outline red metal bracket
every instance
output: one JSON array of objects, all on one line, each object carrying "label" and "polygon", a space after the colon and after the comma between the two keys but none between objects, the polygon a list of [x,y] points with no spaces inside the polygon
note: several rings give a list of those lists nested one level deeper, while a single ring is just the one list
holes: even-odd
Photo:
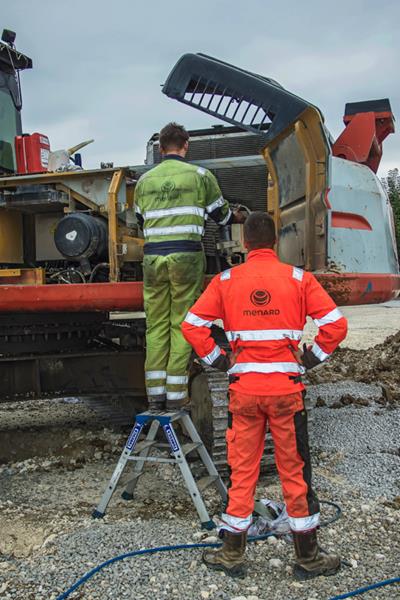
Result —
[{"label": "red metal bracket", "polygon": [[[333,155],[342,158],[366,165],[370,167],[372,171],[377,172],[382,156],[382,144],[384,140],[390,133],[394,133],[394,117],[388,101],[372,101],[346,105],[346,113],[344,117],[344,122],[346,127],[333,146]],[[374,110],[374,103],[377,107],[384,102],[386,110]],[[359,112],[353,111],[359,107]]]}]

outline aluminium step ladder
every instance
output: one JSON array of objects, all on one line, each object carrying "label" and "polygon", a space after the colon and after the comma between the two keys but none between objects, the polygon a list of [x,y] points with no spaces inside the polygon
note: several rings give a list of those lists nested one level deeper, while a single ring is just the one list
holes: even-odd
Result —
[{"label": "aluminium step ladder", "polygon": [[[215,484],[224,502],[227,498],[227,490],[188,413],[182,410],[173,412],[162,412],[158,413],[148,412],[141,413],[136,416],[136,420],[111,478],[96,509],[92,513],[93,518],[102,518],[126,466],[129,461],[135,461],[135,465],[132,477],[128,482],[122,496],[126,500],[132,499],[137,482],[142,473],[146,462],[178,464],[187,488],[200,518],[202,528],[212,529],[216,526],[210,518],[201,494],[209,485]],[[196,450],[209,475],[196,481],[185,457],[192,451]],[[185,444],[181,445],[172,424],[178,422],[182,424],[191,441]],[[150,455],[151,448],[166,449],[171,458]],[[161,425],[168,443],[160,443],[156,441],[156,435]],[[144,426],[151,422],[146,438],[138,443],[139,438]]]}]

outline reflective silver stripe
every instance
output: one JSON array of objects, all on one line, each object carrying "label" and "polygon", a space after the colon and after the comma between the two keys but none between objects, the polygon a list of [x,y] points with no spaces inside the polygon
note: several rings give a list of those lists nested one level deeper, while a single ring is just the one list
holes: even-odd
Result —
[{"label": "reflective silver stripe", "polygon": [[305,369],[295,362],[282,362],[260,363],[236,363],[227,373],[246,373],[250,372],[269,373],[279,372],[286,373],[303,373]]},{"label": "reflective silver stripe", "polygon": [[316,513],[316,514],[301,518],[289,517],[289,522],[291,530],[298,532],[311,530],[317,528],[319,524],[320,520],[320,513]]},{"label": "reflective silver stripe", "polygon": [[212,352],[211,352],[207,355],[201,358],[206,364],[210,365],[221,355],[221,351],[220,346],[216,345]]},{"label": "reflective silver stripe", "polygon": [[214,201],[210,204],[206,206],[206,209],[207,213],[211,213],[212,212],[216,209],[223,206],[225,203],[225,201],[223,197],[221,196],[216,200]]},{"label": "reflective silver stripe", "polygon": [[145,211],[143,214],[144,219],[160,218],[172,216],[187,215],[194,215],[204,217],[204,208],[192,206],[183,206],[179,207],[174,207],[166,209],[161,209]]},{"label": "reflective silver stripe", "polygon": [[221,521],[218,525],[218,532],[221,530],[225,530],[229,531],[233,533],[240,531],[246,531],[250,526],[252,522],[252,514],[245,518],[237,517],[224,513],[221,516]]},{"label": "reflective silver stripe", "polygon": [[166,380],[167,384],[187,384],[188,382],[188,376],[172,376],[168,375]]},{"label": "reflective silver stripe", "polygon": [[319,346],[315,341],[311,349],[311,350],[316,357],[321,361],[323,361],[329,357],[331,355],[326,353],[319,347]]},{"label": "reflective silver stripe", "polygon": [[302,281],[304,273],[305,272],[301,269],[297,267],[293,267],[293,271],[292,274],[293,278],[298,279],[296,280]]},{"label": "reflective silver stripe", "polygon": [[188,323],[197,327],[203,327],[201,326],[210,327],[212,326],[212,322],[201,318],[189,311],[186,316],[184,321]]},{"label": "reflective silver stripe", "polygon": [[178,226],[160,227],[146,228],[143,230],[145,238],[152,235],[156,236],[171,235],[187,233],[194,233],[199,235],[203,235],[204,227],[197,225],[176,225]]},{"label": "reflective silver stripe", "polygon": [[343,315],[339,309],[337,308],[336,308],[331,311],[322,317],[318,319],[314,319],[314,323],[319,327],[338,321],[339,319],[343,317]]},{"label": "reflective silver stripe", "polygon": [[186,391],[180,392],[173,392],[167,391],[167,400],[178,400],[183,399],[187,397],[187,393]]},{"label": "reflective silver stripe", "polygon": [[166,371],[160,371],[147,371],[145,374],[145,376],[146,380],[159,379],[165,379],[167,375]]},{"label": "reflective silver stripe", "polygon": [[304,331],[301,330],[245,330],[241,331],[225,331],[228,341],[234,341],[239,339],[245,341],[258,341],[281,340],[283,339],[300,340]]},{"label": "reflective silver stripe", "polygon": [[198,167],[197,172],[198,173],[201,175],[205,175],[206,173],[206,169],[202,167]]},{"label": "reflective silver stripe", "polygon": [[166,389],[165,386],[156,386],[154,387],[147,387],[147,391],[146,389],[148,395],[162,395],[166,393]]},{"label": "reflective silver stripe", "polygon": [[232,214],[231,210],[229,209],[227,214],[225,218],[222,220],[218,222],[218,224],[224,226],[229,220]]},{"label": "reflective silver stripe", "polygon": [[229,269],[221,273],[220,278],[221,281],[228,280],[231,278],[231,269]]}]

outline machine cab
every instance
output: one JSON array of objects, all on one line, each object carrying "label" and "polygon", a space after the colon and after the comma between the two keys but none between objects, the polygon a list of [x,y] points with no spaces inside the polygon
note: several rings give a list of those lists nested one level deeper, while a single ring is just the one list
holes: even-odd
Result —
[{"label": "machine cab", "polygon": [[28,57],[15,50],[13,43],[15,39],[15,34],[8,30],[4,30],[0,44],[0,174],[13,173],[16,169],[15,152],[14,141],[16,136],[22,134],[21,123],[21,117],[20,113],[22,105],[21,94],[19,82],[19,71],[32,67],[32,60]]}]

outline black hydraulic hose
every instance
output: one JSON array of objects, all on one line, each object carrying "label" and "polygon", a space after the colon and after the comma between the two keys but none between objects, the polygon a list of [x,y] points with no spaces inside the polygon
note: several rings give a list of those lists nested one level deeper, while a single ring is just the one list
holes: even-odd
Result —
[{"label": "black hydraulic hose", "polygon": [[98,263],[93,269],[90,275],[89,279],[89,283],[93,283],[94,282],[94,278],[98,270],[99,272],[100,268],[108,268],[109,270],[109,263],[103,262],[100,263]]}]

